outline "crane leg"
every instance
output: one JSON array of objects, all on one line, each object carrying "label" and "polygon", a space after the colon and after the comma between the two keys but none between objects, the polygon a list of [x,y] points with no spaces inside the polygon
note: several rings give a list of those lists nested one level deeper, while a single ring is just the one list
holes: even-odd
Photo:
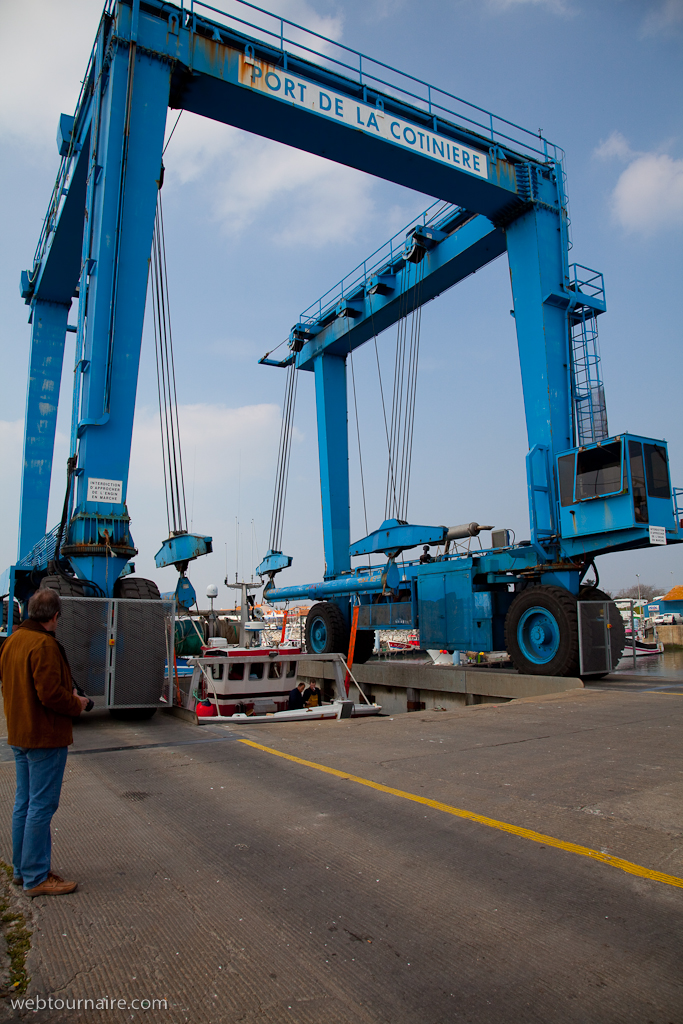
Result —
[{"label": "crane leg", "polygon": [[346,365],[345,357],[324,353],[315,359],[315,379],[319,454],[326,577],[336,575],[350,568],[350,529]]},{"label": "crane leg", "polygon": [[33,304],[31,346],[24,437],[18,559],[22,558],[46,533],[48,507],[56,425],[67,323],[70,304],[38,300]]}]

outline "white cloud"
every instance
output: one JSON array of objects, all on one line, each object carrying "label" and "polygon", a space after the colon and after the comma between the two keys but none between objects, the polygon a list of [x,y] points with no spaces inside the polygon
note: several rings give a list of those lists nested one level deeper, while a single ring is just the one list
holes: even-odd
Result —
[{"label": "white cloud", "polygon": [[73,112],[96,34],[103,4],[95,0],[22,0],[18,3],[3,2],[0,6],[0,133],[29,141],[39,146],[54,146],[59,114]]},{"label": "white cloud", "polygon": [[2,479],[2,500],[0,504],[0,574],[2,574],[7,566],[15,560],[16,554],[19,514],[19,500],[22,460],[23,420],[9,421],[0,420],[0,479]]},{"label": "white cloud", "polygon": [[278,208],[277,220],[271,219],[271,240],[279,244],[305,243],[317,247],[332,241],[343,242],[352,239],[374,210],[371,196],[372,180],[361,172],[192,114],[184,113],[170,143],[165,160],[167,167],[166,180],[171,188],[197,180],[207,192],[212,213],[229,235],[239,236],[275,203]]},{"label": "white cloud", "polygon": [[[198,403],[178,406],[186,490],[191,486],[192,479],[200,487],[207,485],[219,492],[237,473],[236,453],[243,451],[241,476],[246,479],[265,477],[270,480],[278,448],[281,410],[275,404],[263,404],[232,408],[223,405]],[[148,408],[136,409],[131,453],[129,493],[153,492],[163,501],[163,483],[159,415]]]},{"label": "white cloud", "polygon": [[659,4],[650,3],[650,9],[642,22],[642,34],[648,36],[670,31],[683,25],[683,0],[662,0]]},{"label": "white cloud", "polygon": [[613,131],[610,136],[596,147],[593,155],[600,159],[608,159],[614,157],[627,159],[635,155],[631,149],[625,137],[619,131]]},{"label": "white cloud", "polygon": [[[0,134],[31,142],[40,147],[53,146],[60,112],[73,113],[102,12],[102,0],[22,0],[14,3],[4,0],[0,5]],[[343,15],[322,16],[305,0],[270,0],[269,7],[272,13],[289,19],[334,40],[340,39],[343,31]],[[249,20],[251,14],[255,22],[273,29],[274,21],[226,0],[222,7],[228,12]],[[305,34],[292,29],[289,38],[303,42]],[[323,52],[331,52],[331,46],[318,39],[316,46]],[[305,41],[312,46],[310,35]]]},{"label": "white cloud", "polygon": [[504,11],[523,6],[527,6],[544,7],[555,13],[564,15],[571,12],[563,0],[489,0],[489,6],[500,11]]},{"label": "white cloud", "polygon": [[615,131],[595,149],[594,155],[601,159],[617,158],[628,162],[628,166],[622,171],[612,192],[611,203],[613,217],[624,229],[651,234],[659,229],[683,225],[683,159],[676,159],[664,153],[634,151],[621,133]]},{"label": "white cloud", "polygon": [[683,159],[674,159],[665,154],[648,153],[637,157],[622,173],[613,192],[612,201],[614,216],[623,227],[630,230],[639,230],[649,233],[665,227],[683,226]]}]

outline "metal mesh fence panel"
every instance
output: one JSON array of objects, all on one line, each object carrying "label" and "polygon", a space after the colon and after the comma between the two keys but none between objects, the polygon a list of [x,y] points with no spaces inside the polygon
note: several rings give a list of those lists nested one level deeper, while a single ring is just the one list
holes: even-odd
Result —
[{"label": "metal mesh fence panel", "polygon": [[393,628],[409,628],[413,625],[412,608],[412,602],[396,602],[359,606],[358,629]]},{"label": "metal mesh fence panel", "polygon": [[115,660],[109,700],[110,706],[123,707],[158,704],[167,686],[165,682],[165,667],[168,654],[172,665],[174,620],[174,601],[118,599],[115,603],[116,627]]},{"label": "metal mesh fence panel", "polygon": [[580,670],[580,675],[602,674],[612,671],[612,665],[609,624],[610,602],[590,601],[592,602],[578,602],[578,611]]},{"label": "metal mesh fence panel", "polygon": [[58,621],[56,636],[65,648],[74,679],[90,697],[105,697],[109,655],[108,624],[112,602],[106,599],[62,597],[62,614]]}]

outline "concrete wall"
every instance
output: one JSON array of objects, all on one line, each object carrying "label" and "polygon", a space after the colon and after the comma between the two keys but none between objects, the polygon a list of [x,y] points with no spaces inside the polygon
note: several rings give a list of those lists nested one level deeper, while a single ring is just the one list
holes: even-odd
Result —
[{"label": "concrete wall", "polygon": [[[524,675],[515,672],[418,664],[414,662],[374,662],[353,667],[353,673],[367,696],[382,705],[384,711],[391,714],[440,707],[450,710],[467,705],[502,701],[563,691],[584,686],[581,679]],[[328,662],[309,662],[300,668],[300,678],[315,678],[329,699],[333,696],[334,678],[333,665]]]},{"label": "concrete wall", "polygon": [[678,647],[683,647],[683,625],[678,624],[674,625],[657,625],[657,631],[658,637],[663,643],[665,647],[673,646]]}]

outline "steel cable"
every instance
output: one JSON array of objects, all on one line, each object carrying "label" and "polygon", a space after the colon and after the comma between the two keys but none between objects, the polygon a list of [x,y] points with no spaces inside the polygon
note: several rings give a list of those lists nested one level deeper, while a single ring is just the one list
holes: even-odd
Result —
[{"label": "steel cable", "polygon": [[290,462],[291,458],[291,448],[293,436],[293,421],[298,381],[295,357],[288,367],[277,461],[276,479],[271,519],[270,542],[270,550],[275,551],[280,551]]},{"label": "steel cable", "polygon": [[[385,502],[385,518],[407,519],[410,484],[421,329],[421,297],[424,274],[424,260],[415,265],[415,278],[410,299],[411,290],[407,286],[408,267],[404,268],[398,319],[390,429],[387,433],[389,458]],[[409,307],[411,312],[409,334],[408,329]]]},{"label": "steel cable", "polygon": [[169,535],[187,531],[187,513],[179,420],[170,308],[163,213],[161,198],[159,194],[153,235],[151,265],[151,283],[157,378],[164,481]]}]

